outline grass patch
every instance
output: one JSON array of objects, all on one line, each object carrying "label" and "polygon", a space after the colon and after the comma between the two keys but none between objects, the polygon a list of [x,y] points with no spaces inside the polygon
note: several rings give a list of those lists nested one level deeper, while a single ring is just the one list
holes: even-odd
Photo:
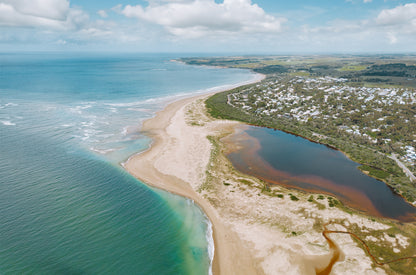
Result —
[{"label": "grass patch", "polygon": [[291,194],[290,195],[290,199],[293,201],[298,201],[299,199],[295,196]]},{"label": "grass patch", "polygon": [[253,183],[251,181],[244,179],[240,179],[239,181],[244,184],[247,185],[251,186]]},{"label": "grass patch", "polygon": [[364,65],[347,65],[339,69],[339,71],[343,71],[345,72],[350,71],[348,72],[355,71],[359,71],[364,70],[368,67]]},{"label": "grass patch", "polygon": [[[390,223],[392,227],[386,230],[373,230],[369,233],[363,233],[361,228],[355,224],[354,224],[348,229],[365,241],[373,255],[382,262],[394,260],[399,258],[413,256],[414,254],[414,247],[416,246],[415,233],[415,226],[411,224],[404,224]],[[389,274],[414,274],[413,270],[416,270],[416,259],[408,259],[388,264]],[[386,241],[383,237],[385,233],[392,238],[399,234],[409,239],[410,244],[405,248],[398,245],[396,247],[401,250],[398,254],[393,251],[393,247],[394,247],[390,241]],[[375,237],[378,241],[371,241],[364,238],[369,235]],[[355,242],[357,242],[359,246],[362,246],[360,242],[353,238]]]},{"label": "grass patch", "polygon": [[374,168],[370,166],[366,165],[362,165],[357,168],[364,172],[365,172],[369,173],[367,174],[378,179],[384,180],[388,178],[390,175],[391,174],[387,172],[380,169]]},{"label": "grass patch", "polygon": [[339,203],[340,202],[335,199],[331,197],[327,197],[328,201],[329,208],[330,207],[334,207],[338,205]]},{"label": "grass patch", "polygon": [[299,76],[306,77],[310,76],[310,73],[306,71],[295,71],[297,72],[293,72],[289,73],[289,75],[294,76]]}]

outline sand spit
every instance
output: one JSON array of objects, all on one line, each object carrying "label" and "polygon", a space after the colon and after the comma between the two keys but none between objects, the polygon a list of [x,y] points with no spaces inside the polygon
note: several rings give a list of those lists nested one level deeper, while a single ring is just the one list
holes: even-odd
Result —
[{"label": "sand spit", "polygon": [[197,192],[199,186],[205,179],[204,172],[209,160],[211,147],[206,137],[210,130],[188,132],[189,128],[184,119],[185,112],[184,107],[201,97],[186,99],[171,104],[162,111],[158,113],[156,117],[145,122],[142,130],[153,139],[152,147],[147,151],[130,158],[125,167],[131,174],[148,184],[191,199],[202,208],[213,224],[215,250],[213,268],[213,274],[256,274],[258,269],[255,265],[249,247],[244,247],[244,243],[240,240],[237,234],[225,223],[216,209]]},{"label": "sand spit", "polygon": [[[215,251],[213,267],[213,274],[312,274],[325,269],[333,257],[333,250],[322,235],[324,224],[330,223],[327,229],[346,231],[352,228],[371,235],[375,232],[383,232],[389,229],[390,225],[373,220],[361,215],[348,213],[338,208],[329,206],[326,199],[318,200],[316,194],[311,201],[309,195],[277,186],[267,189],[262,181],[235,171],[223,153],[225,149],[220,139],[234,132],[240,123],[213,119],[206,114],[204,101],[207,95],[182,100],[171,104],[153,118],[143,123],[143,131],[154,140],[150,149],[143,153],[131,157],[124,167],[133,175],[148,184],[191,199],[202,208],[213,224]],[[333,266],[331,274],[385,274],[385,270],[375,265],[363,248],[348,235],[342,234],[331,234],[331,238],[340,249],[339,259]],[[397,235],[390,241],[405,245],[409,243],[405,235]],[[394,248],[405,250],[405,246],[397,245]],[[291,200],[290,196],[295,196],[299,200]]]}]

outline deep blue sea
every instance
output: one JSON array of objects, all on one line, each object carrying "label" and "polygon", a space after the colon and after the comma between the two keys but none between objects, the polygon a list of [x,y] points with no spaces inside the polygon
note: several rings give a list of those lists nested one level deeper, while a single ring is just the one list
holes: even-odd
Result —
[{"label": "deep blue sea", "polygon": [[141,122],[175,99],[251,80],[255,75],[244,70],[189,66],[171,60],[180,56],[161,54],[142,55],[136,54],[61,54],[53,53],[27,54],[0,54],[0,274],[208,274],[212,255],[212,241],[210,224],[200,209],[188,200],[159,190],[151,189],[125,172],[119,164],[131,155],[148,148],[151,141],[140,133]]}]

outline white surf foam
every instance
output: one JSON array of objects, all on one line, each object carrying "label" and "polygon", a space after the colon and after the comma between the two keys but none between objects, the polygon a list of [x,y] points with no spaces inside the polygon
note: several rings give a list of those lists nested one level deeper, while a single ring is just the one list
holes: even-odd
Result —
[{"label": "white surf foam", "polygon": [[18,106],[18,104],[12,103],[8,103],[3,106],[8,107],[14,107]]},{"label": "white surf foam", "polygon": [[15,126],[16,124],[10,121],[6,120],[1,120],[0,123],[1,123],[6,126]]},{"label": "white surf foam", "polygon": [[209,270],[209,275],[211,275],[213,274],[212,270],[212,266],[214,257],[215,247],[214,243],[213,234],[212,224],[210,220],[206,217],[207,223],[207,227],[206,236],[208,244],[208,254],[210,263]]}]

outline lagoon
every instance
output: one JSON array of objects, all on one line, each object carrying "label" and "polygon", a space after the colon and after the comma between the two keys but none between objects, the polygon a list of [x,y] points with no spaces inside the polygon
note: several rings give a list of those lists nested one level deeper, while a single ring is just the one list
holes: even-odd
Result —
[{"label": "lagoon", "polygon": [[270,183],[282,185],[286,187],[316,193],[322,193],[337,197],[342,202],[348,206],[370,215],[404,221],[414,221],[416,217],[416,208],[411,205],[384,183],[366,175],[356,168],[360,165],[350,160],[341,152],[297,136],[276,130],[251,126],[247,126],[244,130],[230,137],[227,141],[235,144],[238,149],[231,152],[227,155],[234,166],[240,171],[264,180]]}]

